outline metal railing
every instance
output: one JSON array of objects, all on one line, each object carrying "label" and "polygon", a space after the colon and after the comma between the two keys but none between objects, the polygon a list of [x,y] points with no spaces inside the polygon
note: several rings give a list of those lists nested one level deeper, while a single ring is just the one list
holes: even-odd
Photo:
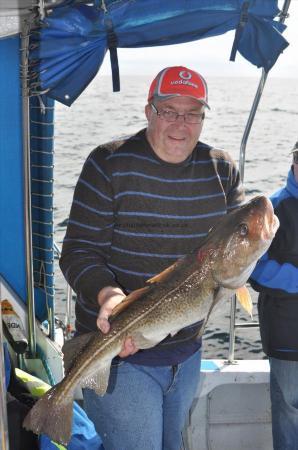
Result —
[{"label": "metal railing", "polygon": [[21,35],[21,46],[22,50],[21,54],[22,82],[22,102],[23,124],[23,142],[24,164],[23,170],[24,172],[24,189],[25,243],[26,267],[26,294],[28,309],[28,333],[29,353],[34,359],[36,352],[36,340],[35,317],[34,287],[33,268],[32,226],[31,199],[31,181],[30,158],[30,135],[29,112],[29,103],[28,86],[27,82],[28,78],[28,64],[30,21],[29,19],[23,21]]},{"label": "metal railing", "polygon": [[[263,91],[267,78],[268,74],[262,68],[262,73],[257,90],[249,116],[244,132],[242,139],[240,148],[239,161],[239,168],[241,181],[243,182],[244,178],[245,157],[246,149],[247,142],[256,113]],[[234,363],[235,341],[235,333],[236,329],[245,328],[251,328],[260,326],[258,322],[246,323],[236,323],[236,296],[234,295],[231,300],[230,321],[229,344],[228,363]],[[279,20],[282,24],[288,16],[288,12],[291,0],[285,0],[284,4],[279,17]]]}]

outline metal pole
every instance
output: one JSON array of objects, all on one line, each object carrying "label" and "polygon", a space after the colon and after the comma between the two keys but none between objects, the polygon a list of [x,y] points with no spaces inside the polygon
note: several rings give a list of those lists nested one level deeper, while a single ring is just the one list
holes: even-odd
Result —
[{"label": "metal pole", "polygon": [[[239,166],[241,181],[245,180],[244,179],[244,175],[245,155],[247,142],[256,113],[263,91],[267,78],[268,74],[262,68],[262,74],[250,113],[246,126],[242,139],[240,148],[239,161]],[[280,15],[279,22],[284,23],[284,22],[288,15],[288,11],[291,1],[292,0],[285,0],[282,10]]]},{"label": "metal pole", "polygon": [[[262,74],[249,116],[244,132],[241,143],[239,157],[239,168],[241,181],[243,182],[244,178],[245,158],[246,151],[246,147],[248,139],[255,116],[263,91],[267,78],[268,74],[262,68]],[[230,334],[229,347],[228,362],[231,363],[234,361],[235,337],[235,330],[236,308],[236,296],[233,296],[231,300],[230,327]],[[285,0],[280,16],[279,21],[283,24],[288,14],[288,10],[291,2],[291,0]]]},{"label": "metal pole", "polygon": [[247,142],[256,113],[263,91],[268,74],[262,68],[262,73],[260,81],[249,116],[244,133],[242,139],[240,149],[239,159],[239,163],[240,177],[243,183],[244,177],[245,155]]},{"label": "metal pole", "polygon": [[6,400],[5,379],[5,373],[3,345],[2,321],[1,303],[0,301],[0,376],[1,380],[0,385],[0,426],[1,446],[1,450],[9,450],[8,435],[8,429]]},{"label": "metal pole", "polygon": [[21,44],[22,52],[21,56],[22,66],[22,101],[23,123],[23,149],[24,159],[23,163],[24,167],[24,205],[25,227],[25,241],[26,263],[26,291],[28,311],[28,335],[29,353],[32,358],[34,358],[36,354],[36,340],[35,317],[34,289],[33,266],[32,231],[31,196],[31,178],[30,155],[30,133],[29,110],[28,79],[28,64],[29,42],[29,35],[30,27],[28,22],[24,19],[21,35]]}]

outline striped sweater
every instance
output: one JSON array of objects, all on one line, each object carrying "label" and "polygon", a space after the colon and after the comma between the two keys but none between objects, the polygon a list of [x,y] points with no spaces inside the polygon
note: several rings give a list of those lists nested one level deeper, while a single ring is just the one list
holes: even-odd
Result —
[{"label": "striped sweater", "polygon": [[[145,129],[125,140],[112,142],[97,148],[87,158],[76,186],[61,257],[60,265],[66,279],[77,294],[76,309],[76,330],[81,333],[96,329],[96,318],[98,313],[97,294],[105,286],[120,286],[126,294],[144,285],[145,281],[163,270],[180,257],[192,251],[222,215],[244,202],[244,193],[235,164],[227,153],[199,142],[189,157],[180,164],[167,163],[157,156],[146,139]],[[168,345],[168,339],[152,349],[139,352],[127,359],[137,363],[153,365],[175,364],[184,360],[200,347],[200,341],[179,339],[179,334],[174,337],[175,345]],[[198,324],[189,333],[198,332]]]}]

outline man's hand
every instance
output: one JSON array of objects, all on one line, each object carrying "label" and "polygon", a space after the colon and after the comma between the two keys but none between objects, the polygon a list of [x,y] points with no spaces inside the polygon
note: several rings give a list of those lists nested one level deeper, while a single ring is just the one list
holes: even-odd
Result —
[{"label": "man's hand", "polygon": [[[108,319],[111,314],[113,310],[117,305],[123,301],[126,296],[121,289],[117,287],[107,286],[100,291],[97,297],[97,300],[100,306],[99,314],[97,320],[97,327],[105,334],[109,332],[110,326]],[[139,350],[135,345],[131,337],[127,337],[124,342],[121,352],[118,355],[123,358],[135,353]]]}]

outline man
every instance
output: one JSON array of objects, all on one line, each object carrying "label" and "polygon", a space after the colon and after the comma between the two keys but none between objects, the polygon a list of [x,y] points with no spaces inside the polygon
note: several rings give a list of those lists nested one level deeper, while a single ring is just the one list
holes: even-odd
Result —
[{"label": "man", "polygon": [[250,279],[252,287],[260,293],[258,303],[261,336],[263,349],[270,359],[270,387],[272,410],[272,427],[274,450],[298,450],[298,308],[298,141],[293,151],[293,161],[285,186],[270,197],[280,222],[280,227],[268,251],[259,261]]},{"label": "man", "polygon": [[[243,202],[244,196],[237,169],[231,157],[226,153],[199,142],[208,101],[206,82],[200,74],[187,68],[179,66],[163,69],[152,82],[145,111],[148,127],[130,138],[100,146],[91,153],[86,162],[76,187],[61,259],[61,267],[67,280],[77,293],[76,314],[76,328],[79,333],[85,333],[98,327],[105,333],[109,328],[108,318],[112,310],[129,292],[143,286],[146,280],[165,269],[177,259],[194,249],[220,217]],[[201,340],[196,337],[202,324],[196,323],[150,349],[137,351],[132,338],[127,339],[120,354],[112,366],[108,393],[101,398],[91,390],[84,390],[85,407],[103,440],[105,450],[179,450],[181,442],[181,432],[199,382]]]}]

